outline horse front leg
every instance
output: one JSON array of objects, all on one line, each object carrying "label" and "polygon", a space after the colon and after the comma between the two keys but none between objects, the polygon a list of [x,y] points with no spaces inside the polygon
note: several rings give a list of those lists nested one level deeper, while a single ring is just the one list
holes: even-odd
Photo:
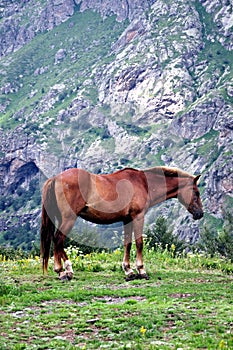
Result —
[{"label": "horse front leg", "polygon": [[148,276],[144,267],[143,260],[143,235],[144,215],[142,216],[140,216],[134,219],[133,224],[133,228],[135,237],[136,247],[136,269],[138,273],[138,277],[141,278],[149,279],[149,276]]},{"label": "horse front leg", "polygon": [[135,278],[135,274],[133,270],[130,266],[130,254],[132,243],[132,233],[133,229],[132,222],[131,222],[124,225],[124,255],[122,265],[122,267],[125,273],[127,282],[128,281],[131,280]]}]

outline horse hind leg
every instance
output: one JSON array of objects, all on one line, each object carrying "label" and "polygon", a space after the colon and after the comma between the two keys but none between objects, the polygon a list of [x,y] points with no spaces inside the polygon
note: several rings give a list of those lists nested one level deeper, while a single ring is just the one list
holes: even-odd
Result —
[{"label": "horse hind leg", "polygon": [[[64,242],[66,237],[71,230],[74,225],[76,218],[74,219],[68,218],[70,219],[63,220],[62,223],[57,230],[54,239],[54,271],[58,273],[59,275],[59,279],[64,280],[71,280],[73,276],[73,273],[72,264],[67,255],[64,249]],[[64,263],[64,269],[66,270],[63,270],[62,263],[62,259]]]}]

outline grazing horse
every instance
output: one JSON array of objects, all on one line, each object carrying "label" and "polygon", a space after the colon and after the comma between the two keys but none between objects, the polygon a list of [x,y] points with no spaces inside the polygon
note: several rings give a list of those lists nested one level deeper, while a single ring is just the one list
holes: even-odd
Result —
[{"label": "grazing horse", "polygon": [[[117,222],[124,222],[124,254],[122,266],[127,280],[135,278],[134,272],[130,265],[130,251],[133,231],[136,243],[136,266],[138,277],[148,279],[143,263],[142,253],[143,247],[143,227],[145,215],[149,208],[171,198],[177,198],[193,216],[194,221],[203,217],[203,210],[197,183],[200,175],[194,176],[180,169],[162,166],[143,170],[138,170],[131,168],[126,168],[110,174],[97,175],[78,168],[69,169],[47,180],[43,186],[42,203],[41,242],[41,254],[43,261],[43,271],[47,271],[51,240],[54,242],[54,269],[59,275],[59,279],[71,279],[73,275],[72,265],[64,249],[64,240],[73,227],[78,216],[88,221],[99,224],[111,224]],[[61,259],[64,263],[64,272]]]}]

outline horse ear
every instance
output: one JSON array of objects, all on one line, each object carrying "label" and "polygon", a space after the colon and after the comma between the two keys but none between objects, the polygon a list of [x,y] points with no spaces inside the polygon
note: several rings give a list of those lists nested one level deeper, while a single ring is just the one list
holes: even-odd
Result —
[{"label": "horse ear", "polygon": [[197,184],[199,179],[201,176],[201,174],[197,174],[199,175],[195,176],[194,181],[195,184]]}]

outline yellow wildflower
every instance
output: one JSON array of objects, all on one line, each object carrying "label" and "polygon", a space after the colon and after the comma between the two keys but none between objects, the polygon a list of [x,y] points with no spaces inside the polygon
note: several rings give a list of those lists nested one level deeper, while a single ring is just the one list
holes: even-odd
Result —
[{"label": "yellow wildflower", "polygon": [[224,349],[226,346],[226,344],[224,340],[222,339],[219,343],[219,347],[220,349]]},{"label": "yellow wildflower", "polygon": [[140,331],[140,333],[143,335],[141,336],[145,336],[146,330],[147,329],[143,326],[141,326]]},{"label": "yellow wildflower", "polygon": [[176,247],[175,246],[173,243],[171,246],[171,250],[174,252]]}]

